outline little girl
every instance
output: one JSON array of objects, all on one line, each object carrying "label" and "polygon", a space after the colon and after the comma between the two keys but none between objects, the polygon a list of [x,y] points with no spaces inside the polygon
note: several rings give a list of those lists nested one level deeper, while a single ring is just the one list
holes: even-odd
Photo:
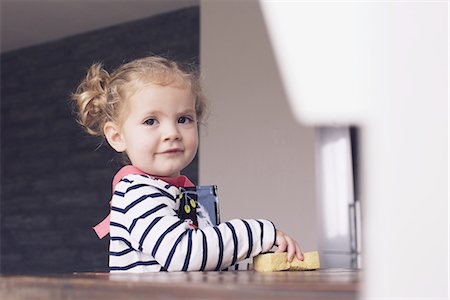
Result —
[{"label": "little girl", "polygon": [[288,259],[292,260],[295,254],[301,261],[304,257],[298,245],[292,238],[280,231],[269,221],[260,219],[232,220],[216,226],[198,228],[178,217],[179,197],[181,188],[193,185],[186,176],[180,176],[180,171],[192,161],[197,151],[198,143],[198,125],[205,115],[205,101],[197,76],[174,62],[161,57],[151,56],[126,63],[110,74],[98,64],[91,65],[86,77],[73,95],[78,108],[78,120],[88,133],[105,138],[113,149],[124,154],[131,165],[126,166],[116,175],[109,222],[110,244],[110,271],[135,272],[224,270],[242,260],[270,250],[274,245],[278,246],[277,252],[288,252]]}]

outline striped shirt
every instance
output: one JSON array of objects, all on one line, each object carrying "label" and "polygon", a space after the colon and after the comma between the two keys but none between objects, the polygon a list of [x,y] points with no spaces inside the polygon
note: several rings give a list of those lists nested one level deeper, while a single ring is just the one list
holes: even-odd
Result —
[{"label": "striped shirt", "polygon": [[276,229],[270,221],[259,219],[236,219],[218,225],[195,229],[177,216],[180,190],[162,180],[145,175],[133,175],[126,176],[116,185],[112,199],[110,226],[110,247],[109,264],[111,272],[136,272],[224,270],[240,261],[254,256],[262,252],[268,251],[273,247],[276,237]]}]

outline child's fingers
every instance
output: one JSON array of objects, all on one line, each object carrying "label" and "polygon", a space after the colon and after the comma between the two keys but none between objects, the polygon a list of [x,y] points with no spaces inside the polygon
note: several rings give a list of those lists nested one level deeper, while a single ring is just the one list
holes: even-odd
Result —
[{"label": "child's fingers", "polygon": [[296,252],[296,242],[289,236],[285,235],[285,239],[286,239],[288,245],[287,248],[287,252],[288,260],[290,263],[293,259]]},{"label": "child's fingers", "polygon": [[304,259],[303,253],[300,248],[298,244],[296,242],[296,255],[299,260],[303,261]]},{"label": "child's fingers", "polygon": [[275,252],[277,253],[282,252],[286,252],[286,250],[288,246],[287,241],[286,241],[284,233],[280,231],[277,231],[277,235],[276,244],[278,248],[277,249]]},{"label": "child's fingers", "polygon": [[277,248],[276,253],[287,252],[287,258],[289,262],[291,262],[295,256],[300,260],[304,260],[304,257],[302,252],[299,246],[295,240],[281,231],[277,230],[277,237],[276,242]]}]

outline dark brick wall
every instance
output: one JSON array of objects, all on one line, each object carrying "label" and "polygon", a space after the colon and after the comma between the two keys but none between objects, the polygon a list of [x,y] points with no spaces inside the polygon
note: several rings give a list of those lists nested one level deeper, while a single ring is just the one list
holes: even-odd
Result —
[{"label": "dark brick wall", "polygon": [[[99,241],[91,227],[104,218],[108,212],[112,176],[122,166],[117,154],[106,145],[98,148],[99,140],[85,134],[74,120],[69,103],[69,94],[74,91],[90,65],[101,60],[109,70],[128,60],[150,54],[161,54],[180,61],[198,63],[199,51],[199,7],[193,7],[68,38],[57,41],[1,54],[1,180],[0,221],[1,239],[0,272],[4,274],[13,273],[50,273],[96,271],[106,271],[108,263],[108,238]],[[197,159],[184,172],[197,182]]]}]

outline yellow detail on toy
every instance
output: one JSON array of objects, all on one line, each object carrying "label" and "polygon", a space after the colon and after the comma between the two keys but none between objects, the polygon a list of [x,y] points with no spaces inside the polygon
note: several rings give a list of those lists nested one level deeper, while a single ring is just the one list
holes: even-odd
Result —
[{"label": "yellow detail on toy", "polygon": [[190,213],[191,209],[192,208],[188,205],[185,205],[184,208],[185,211],[188,215]]},{"label": "yellow detail on toy", "polygon": [[196,208],[197,205],[195,200],[191,199],[190,201],[190,205],[194,208]]}]

